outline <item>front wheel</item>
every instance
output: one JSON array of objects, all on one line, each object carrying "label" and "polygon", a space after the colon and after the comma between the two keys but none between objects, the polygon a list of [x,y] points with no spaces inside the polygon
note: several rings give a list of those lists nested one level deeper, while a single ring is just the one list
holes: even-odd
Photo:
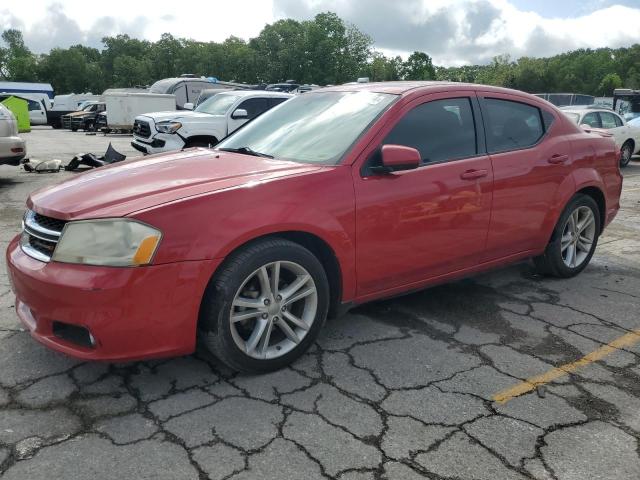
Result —
[{"label": "front wheel", "polygon": [[567,205],[558,222],[543,255],[534,258],[534,263],[540,273],[563,278],[573,277],[582,271],[588,264],[595,250],[601,228],[601,223],[598,205],[589,195],[577,194]]},{"label": "front wheel", "polygon": [[631,142],[627,142],[622,146],[620,154],[620,166],[622,167],[626,167],[630,162],[631,158],[633,154],[633,148]]},{"label": "front wheel", "polygon": [[327,316],[329,301],[329,289],[327,277],[321,263],[310,251],[298,244],[283,239],[275,238],[256,242],[232,254],[212,280],[205,294],[200,322],[201,339],[211,353],[234,370],[249,372],[264,372],[279,369],[289,364],[307,350],[317,336]]}]

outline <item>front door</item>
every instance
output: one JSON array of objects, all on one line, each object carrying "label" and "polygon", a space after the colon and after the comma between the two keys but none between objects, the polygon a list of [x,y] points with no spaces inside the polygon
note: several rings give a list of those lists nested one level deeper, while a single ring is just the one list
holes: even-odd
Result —
[{"label": "front door", "polygon": [[428,95],[405,106],[398,121],[381,132],[379,144],[400,144],[418,149],[424,162],[418,169],[387,174],[377,174],[368,168],[381,160],[379,148],[369,159],[362,169],[354,169],[354,179],[356,203],[356,262],[359,296],[381,293],[396,287],[406,286],[475,265],[484,251],[491,210],[492,180],[491,162],[484,151],[484,141],[475,92],[454,92],[456,93]]}]

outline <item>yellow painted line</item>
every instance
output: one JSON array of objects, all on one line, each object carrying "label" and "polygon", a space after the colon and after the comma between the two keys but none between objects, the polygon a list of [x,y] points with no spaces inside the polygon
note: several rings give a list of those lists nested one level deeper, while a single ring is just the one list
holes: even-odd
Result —
[{"label": "yellow painted line", "polygon": [[514,398],[534,390],[540,385],[546,384],[565,375],[572,373],[581,368],[601,359],[618,350],[635,344],[640,342],[640,329],[629,332],[624,335],[588,354],[575,362],[570,363],[559,366],[539,375],[530,378],[519,384],[499,392],[492,397],[493,401],[503,404]]}]

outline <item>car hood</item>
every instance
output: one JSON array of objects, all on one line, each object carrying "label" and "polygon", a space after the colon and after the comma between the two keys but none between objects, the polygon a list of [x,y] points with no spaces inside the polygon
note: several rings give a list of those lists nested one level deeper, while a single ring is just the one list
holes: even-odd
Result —
[{"label": "car hood", "polygon": [[87,115],[93,112],[78,111],[74,111],[74,112],[67,114],[64,116],[73,117],[77,117]]},{"label": "car hood", "polygon": [[205,119],[210,120],[216,118],[223,118],[223,116],[213,115],[205,113],[198,112],[187,110],[182,111],[169,111],[161,112],[147,113],[142,116],[149,117],[156,123],[164,121],[173,121],[171,120],[179,121],[185,119]]},{"label": "car hood", "polygon": [[54,186],[46,187],[31,194],[27,201],[27,207],[43,215],[66,220],[125,216],[134,212],[184,198],[237,187],[254,187],[262,182],[321,169],[322,167],[259,157],[196,148],[183,151],[145,157],[92,170]]}]

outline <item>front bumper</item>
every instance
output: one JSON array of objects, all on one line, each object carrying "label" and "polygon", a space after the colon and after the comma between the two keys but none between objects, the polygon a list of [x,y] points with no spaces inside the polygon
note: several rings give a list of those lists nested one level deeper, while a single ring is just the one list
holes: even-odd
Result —
[{"label": "front bumper", "polygon": [[[36,340],[55,350],[80,359],[110,361],[128,361],[188,354],[195,350],[197,322],[201,299],[208,282],[220,260],[183,262],[135,268],[99,267],[52,262],[43,263],[28,256],[20,249],[17,236],[9,245],[6,255],[10,283],[16,296],[15,306],[19,318]],[[86,329],[91,335],[93,346],[76,342],[60,335],[56,327],[61,324]]]},{"label": "front bumper", "polygon": [[133,140],[131,143],[132,147],[144,153],[150,154],[163,153],[168,151],[179,150],[185,147],[185,142],[179,134],[169,134],[157,133],[148,138],[140,137],[134,134]]}]

